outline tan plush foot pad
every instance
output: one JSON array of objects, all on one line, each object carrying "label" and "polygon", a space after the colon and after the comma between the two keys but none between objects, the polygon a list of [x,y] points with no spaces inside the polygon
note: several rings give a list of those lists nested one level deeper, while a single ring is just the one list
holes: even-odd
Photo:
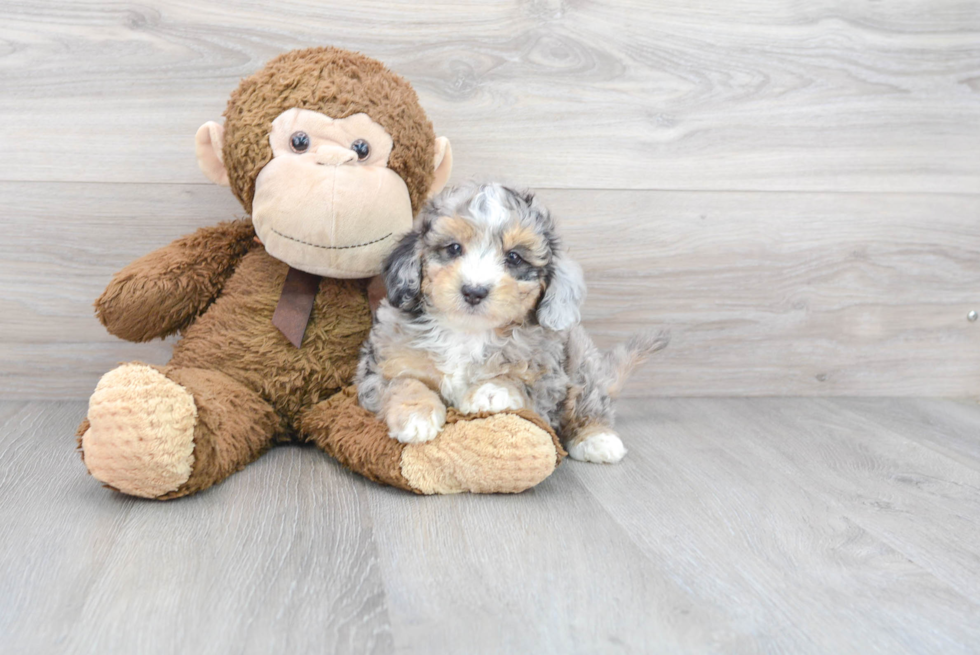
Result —
[{"label": "tan plush foot pad", "polygon": [[497,415],[484,414],[464,416],[453,410],[449,411],[444,431],[431,442],[410,445],[402,444],[388,435],[387,427],[372,414],[358,405],[356,388],[350,386],[305,414],[301,424],[303,434],[353,471],[378,482],[423,494],[473,493],[516,493],[534,486],[547,478],[566,454],[553,430],[537,415],[527,410]]},{"label": "tan plush foot pad", "polygon": [[88,413],[89,426],[81,440],[84,462],[93,477],[123,493],[153,499],[174,490],[189,479],[194,461],[193,438],[197,417],[195,403],[190,393],[154,368],[143,364],[126,364],[104,374],[91,398]]},{"label": "tan plush foot pad", "polygon": [[474,493],[517,493],[539,484],[552,473],[565,454],[552,431],[536,416],[528,412],[473,416],[462,416],[452,412],[441,434],[432,442],[406,445],[402,455],[401,473],[415,489],[425,494]]}]

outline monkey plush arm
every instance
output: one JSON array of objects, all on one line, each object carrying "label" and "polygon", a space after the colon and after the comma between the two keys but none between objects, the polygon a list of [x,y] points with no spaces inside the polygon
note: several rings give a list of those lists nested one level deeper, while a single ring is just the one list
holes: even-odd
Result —
[{"label": "monkey plush arm", "polygon": [[239,220],[202,228],[136,260],[117,273],[95,303],[97,317],[111,334],[130,341],[141,342],[170,335],[187,326],[214,301],[239,260],[254,246],[254,230],[249,220]]}]

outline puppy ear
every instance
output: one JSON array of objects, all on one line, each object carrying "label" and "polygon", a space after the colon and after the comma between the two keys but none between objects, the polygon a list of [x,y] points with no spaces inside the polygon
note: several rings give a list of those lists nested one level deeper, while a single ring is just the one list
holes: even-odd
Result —
[{"label": "puppy ear", "polygon": [[580,266],[563,253],[559,253],[555,258],[553,275],[537,308],[537,318],[540,325],[553,330],[563,330],[571,327],[581,320],[580,308],[585,298],[586,292],[583,273]]},{"label": "puppy ear", "polygon": [[391,305],[399,309],[412,312],[419,310],[421,305],[421,263],[420,236],[418,231],[412,231],[404,236],[394,250],[389,254],[384,263],[383,274],[388,300]]}]

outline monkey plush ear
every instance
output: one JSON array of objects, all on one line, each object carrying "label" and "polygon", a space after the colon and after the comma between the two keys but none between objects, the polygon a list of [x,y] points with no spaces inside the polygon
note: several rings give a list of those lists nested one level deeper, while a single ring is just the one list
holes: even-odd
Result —
[{"label": "monkey plush ear", "polygon": [[453,160],[450,142],[446,137],[437,137],[435,143],[435,150],[434,163],[435,173],[432,184],[427,195],[427,199],[431,198],[440,192],[445,186],[451,174]]},{"label": "monkey plush ear", "polygon": [[199,166],[204,173],[213,183],[225,186],[230,186],[228,174],[223,162],[223,144],[224,130],[223,126],[210,120],[199,128],[195,137],[195,150]]},{"label": "monkey plush ear", "polygon": [[537,308],[538,322],[544,327],[558,331],[568,329],[580,321],[581,316],[580,309],[586,294],[583,271],[580,266],[561,252],[556,258],[553,275]]}]

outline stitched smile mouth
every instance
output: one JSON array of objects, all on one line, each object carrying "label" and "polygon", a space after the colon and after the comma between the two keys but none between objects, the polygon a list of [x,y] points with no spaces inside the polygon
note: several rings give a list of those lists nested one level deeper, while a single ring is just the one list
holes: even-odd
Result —
[{"label": "stitched smile mouth", "polygon": [[394,235],[390,233],[384,236],[365,243],[342,246],[327,246],[308,242],[282,233],[274,228],[270,228],[272,232],[281,237],[304,245],[327,250],[338,250],[359,248],[382,242]]}]

